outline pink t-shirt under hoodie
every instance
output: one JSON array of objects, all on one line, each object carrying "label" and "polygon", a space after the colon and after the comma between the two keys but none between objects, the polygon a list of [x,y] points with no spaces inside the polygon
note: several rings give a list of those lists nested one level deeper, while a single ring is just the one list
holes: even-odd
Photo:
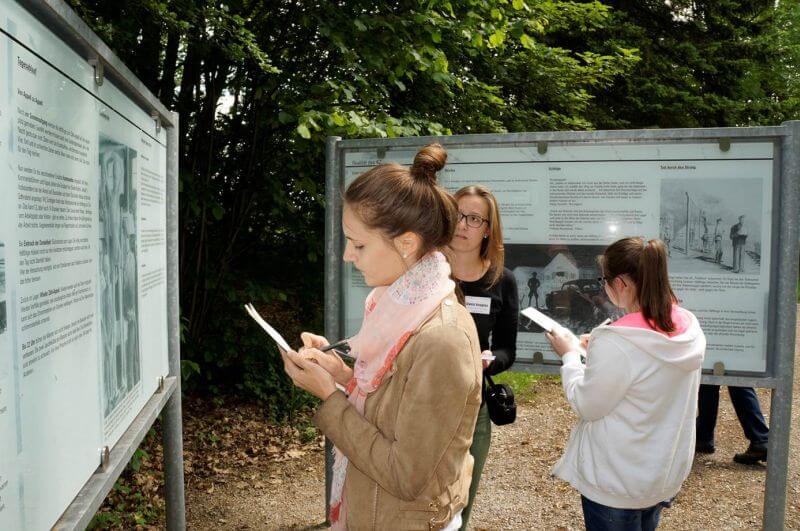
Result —
[{"label": "pink t-shirt under hoodie", "polygon": [[682,334],[688,329],[691,324],[691,318],[689,313],[681,308],[677,305],[673,305],[671,315],[675,330],[668,333],[651,326],[646,320],[641,312],[635,312],[627,314],[608,326],[621,326],[633,328],[641,328],[656,331],[668,337],[673,337]]}]

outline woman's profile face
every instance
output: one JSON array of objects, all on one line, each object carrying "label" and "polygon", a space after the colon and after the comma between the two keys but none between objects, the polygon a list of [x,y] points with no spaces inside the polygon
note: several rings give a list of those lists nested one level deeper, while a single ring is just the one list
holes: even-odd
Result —
[{"label": "woman's profile face", "polygon": [[370,287],[387,286],[391,284],[407,271],[406,264],[392,242],[386,238],[380,230],[369,228],[352,209],[345,204],[343,211],[342,225],[346,241],[343,257],[345,262],[350,262],[363,274],[365,283]]},{"label": "woman's profile face", "polygon": [[[488,236],[490,231],[488,220],[489,216],[489,207],[486,201],[482,197],[475,195],[465,195],[458,199],[459,222],[456,227],[455,233],[450,245],[453,250],[461,252],[474,251],[480,249],[484,236]],[[479,219],[484,220],[477,228],[470,225],[478,225]]]}]

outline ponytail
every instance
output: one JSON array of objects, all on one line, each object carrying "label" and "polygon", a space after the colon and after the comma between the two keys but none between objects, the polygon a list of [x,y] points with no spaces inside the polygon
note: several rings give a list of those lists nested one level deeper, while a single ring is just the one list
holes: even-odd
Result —
[{"label": "ponytail", "polygon": [[608,247],[604,253],[602,263],[605,275],[615,277],[627,273],[636,285],[638,302],[645,320],[653,328],[667,333],[674,332],[676,328],[671,316],[672,306],[677,300],[671,288],[668,276],[668,255],[664,243],[658,239],[645,240],[639,237],[632,237],[619,240]]},{"label": "ponytail", "polygon": [[646,321],[659,330],[669,333],[675,331],[675,325],[671,317],[672,306],[676,299],[669,282],[667,264],[667,252],[662,240],[654,239],[643,243],[643,247],[639,260],[639,279],[637,283],[637,293],[642,313]]}]

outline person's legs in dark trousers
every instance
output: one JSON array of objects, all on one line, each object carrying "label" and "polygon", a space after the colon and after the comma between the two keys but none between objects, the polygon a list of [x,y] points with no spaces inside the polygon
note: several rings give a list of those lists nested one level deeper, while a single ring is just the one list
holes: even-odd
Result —
[{"label": "person's legs in dark trousers", "polygon": [[664,508],[664,504],[660,503],[655,506],[648,509],[643,510],[642,513],[641,529],[644,531],[654,531],[658,526],[662,509]]},{"label": "person's legs in dark trousers", "polygon": [[700,385],[698,396],[698,415],[696,419],[696,451],[703,453],[714,453],[714,433],[717,420],[719,401],[719,395],[720,387],[717,385]]},{"label": "person's legs in dark trousers", "polygon": [[491,440],[491,422],[488,411],[488,406],[484,403],[480,408],[477,420],[472,444],[470,448],[470,453],[474,459],[472,478],[469,490],[469,498],[467,503],[462,512],[462,523],[460,531],[465,531],[467,528],[471,512],[474,506],[474,501],[488,454]]},{"label": "person's legs in dark trousers", "polygon": [[750,387],[729,387],[728,389],[733,406],[745,436],[751,442],[747,451],[734,457],[734,461],[746,464],[753,464],[759,461],[766,461],[766,454],[769,430],[762,412],[756,391]]},{"label": "person's legs in dark trousers", "polygon": [[661,511],[664,505],[660,503],[652,507],[644,509],[619,509],[600,504],[581,496],[585,527],[589,531],[653,531],[657,528],[660,518]]}]

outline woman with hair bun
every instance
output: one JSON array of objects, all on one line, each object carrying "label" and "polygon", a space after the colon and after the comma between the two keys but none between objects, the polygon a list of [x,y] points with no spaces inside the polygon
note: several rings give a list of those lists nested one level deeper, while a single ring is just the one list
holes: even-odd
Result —
[{"label": "woman with hair bun", "polygon": [[562,457],[553,469],[553,474],[571,483],[581,494],[586,530],[652,530],[657,527],[662,508],[669,506],[690,471],[693,462],[698,391],[706,343],[705,337],[695,316],[679,306],[670,285],[667,270],[667,250],[662,240],[634,237],[620,240],[609,246],[600,259],[602,275],[599,279],[612,303],[629,313],[607,326],[596,327],[586,340],[586,366],[580,362],[581,346],[573,335],[562,329],[546,334],[553,348],[562,359],[562,382],[567,399],[579,418]]},{"label": "woman with hair bun", "polygon": [[329,516],[333,529],[458,529],[462,522],[460,514],[467,501],[473,463],[469,450],[481,398],[481,367],[479,343],[472,317],[456,298],[449,264],[440,250],[450,243],[458,221],[455,200],[436,183],[436,173],[444,167],[447,154],[443,147],[433,143],[420,150],[410,168],[397,164],[380,164],[354,179],[344,194],[343,229],[346,240],[344,260],[353,264],[373,289],[366,299],[362,329],[349,341],[355,364],[352,369],[336,355],[318,350],[330,342],[322,336],[302,333],[302,351],[283,353],[285,370],[295,384],[323,400],[313,420],[336,447]]}]

